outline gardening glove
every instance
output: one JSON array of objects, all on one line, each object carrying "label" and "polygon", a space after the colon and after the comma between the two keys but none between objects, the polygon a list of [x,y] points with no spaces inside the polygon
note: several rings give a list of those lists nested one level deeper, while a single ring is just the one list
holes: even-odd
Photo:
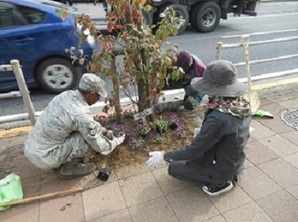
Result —
[{"label": "gardening glove", "polygon": [[150,156],[149,160],[146,162],[149,167],[151,168],[155,168],[160,166],[166,163],[164,159],[164,151],[152,151],[154,152],[149,152],[149,156]]},{"label": "gardening glove", "polygon": [[198,135],[201,129],[202,128],[196,127],[194,130],[194,138]]},{"label": "gardening glove", "polygon": [[125,134],[124,134],[119,137],[114,137],[113,141],[117,142],[116,143],[116,147],[117,146],[123,143],[125,139]]},{"label": "gardening glove", "polygon": [[111,130],[109,130],[104,127],[102,129],[102,134],[106,137],[111,140],[113,140],[113,131]]}]

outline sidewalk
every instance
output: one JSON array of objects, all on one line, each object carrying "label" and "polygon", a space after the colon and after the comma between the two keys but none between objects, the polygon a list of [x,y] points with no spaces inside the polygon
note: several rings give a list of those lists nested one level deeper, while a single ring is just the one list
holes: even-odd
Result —
[{"label": "sidewalk", "polygon": [[[249,149],[246,162],[246,166],[239,185],[231,192],[218,197],[210,197],[204,194],[199,187],[192,184],[174,179],[167,175],[166,167],[150,170],[145,164],[128,167],[123,167],[118,170],[114,170],[108,182],[99,184],[93,188],[67,196],[43,201],[16,206],[8,210],[0,212],[0,221],[19,222],[27,221],[34,222],[56,222],[69,221],[74,222],[93,221],[104,222],[108,221],[121,222],[163,222],[167,221],[194,222],[243,222],[247,221],[264,222],[270,221],[281,222],[294,222],[298,220],[298,131],[286,125],[280,118],[280,113],[287,108],[297,108],[298,100],[298,83],[293,83],[260,90],[259,95],[261,99],[261,109],[266,110],[274,115],[275,119],[254,118],[251,125],[253,129],[249,143]],[[15,136],[0,138],[0,157],[1,167],[10,172],[14,172],[22,178],[24,198],[75,188],[87,181],[92,181],[92,176],[79,180],[59,180],[55,175],[41,171],[32,166],[22,154],[22,145],[26,132]],[[13,159],[8,158],[15,155]]]}]

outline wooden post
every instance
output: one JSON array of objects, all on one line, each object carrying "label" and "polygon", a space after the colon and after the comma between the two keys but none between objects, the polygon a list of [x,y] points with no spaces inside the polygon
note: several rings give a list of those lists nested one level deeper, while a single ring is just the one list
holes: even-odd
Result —
[{"label": "wooden post", "polygon": [[19,88],[25,105],[29,114],[29,117],[32,124],[34,126],[36,122],[35,110],[34,109],[33,104],[31,100],[27,86],[24,79],[23,73],[18,60],[11,60],[10,63],[12,67],[14,73],[16,77],[18,85]]}]

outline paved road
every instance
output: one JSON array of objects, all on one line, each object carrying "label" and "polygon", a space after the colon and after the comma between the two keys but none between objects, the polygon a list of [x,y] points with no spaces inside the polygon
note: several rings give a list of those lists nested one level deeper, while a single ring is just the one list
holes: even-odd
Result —
[{"label": "paved road", "polygon": [[[178,44],[180,48],[186,49],[193,53],[198,55],[206,64],[215,59],[216,50],[215,49],[216,43],[220,41],[225,43],[240,42],[239,36],[243,34],[251,34],[251,41],[255,41],[265,39],[270,39],[289,36],[298,36],[298,1],[290,1],[288,2],[271,2],[261,3],[258,7],[258,17],[231,17],[227,20],[222,20],[218,28],[213,33],[199,33],[194,31],[189,28],[186,32],[179,36],[170,38],[170,42]],[[250,59],[252,60],[290,54],[294,54],[298,52],[298,46],[297,41],[283,44],[267,45],[250,48]],[[297,68],[297,58],[280,62],[272,62],[265,66],[252,66],[252,75],[256,75],[295,68]],[[0,100],[0,116],[10,115],[14,114],[25,113],[26,111],[21,98],[16,98],[12,99]],[[31,95],[34,105],[36,111],[42,111],[54,95],[50,95],[37,90],[31,90]],[[222,58],[237,62],[243,61],[243,54],[242,50],[231,49],[229,50],[224,50]],[[83,8],[89,13],[97,15],[97,12],[92,10],[96,10],[92,4],[77,6],[81,9]],[[245,71],[239,67],[240,74],[243,78]]]}]

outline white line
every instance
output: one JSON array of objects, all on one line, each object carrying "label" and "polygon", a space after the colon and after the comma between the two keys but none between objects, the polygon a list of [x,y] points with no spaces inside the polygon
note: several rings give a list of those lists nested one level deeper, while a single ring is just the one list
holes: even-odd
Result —
[{"label": "white line", "polygon": [[228,20],[246,19],[264,18],[267,17],[280,17],[292,15],[297,15],[298,13],[298,12],[294,12],[292,13],[288,13],[274,14],[264,15],[250,16],[234,17],[228,17]]},{"label": "white line", "polygon": [[[298,31],[298,29],[289,29],[287,30],[279,30],[271,31],[261,32],[257,32],[246,34],[245,35],[255,36],[258,35],[264,35],[269,34],[278,33],[293,32]],[[239,35],[235,35],[221,36],[221,38],[230,38],[239,37],[243,35],[243,34]]]}]

